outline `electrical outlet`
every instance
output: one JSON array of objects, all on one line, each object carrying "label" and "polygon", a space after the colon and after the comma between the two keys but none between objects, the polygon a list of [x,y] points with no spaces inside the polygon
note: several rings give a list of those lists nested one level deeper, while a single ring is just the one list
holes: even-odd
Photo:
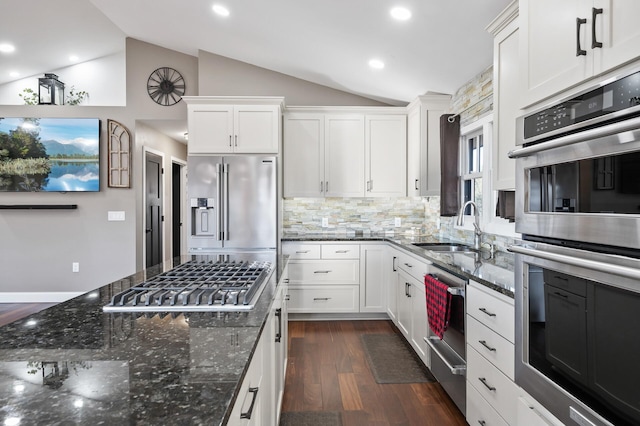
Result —
[{"label": "electrical outlet", "polygon": [[395,228],[396,227],[400,227],[401,225],[401,219],[400,217],[396,217],[394,221]]},{"label": "electrical outlet", "polygon": [[322,219],[322,227],[325,228],[329,226],[329,222],[328,218],[324,217]]},{"label": "electrical outlet", "polygon": [[73,262],[72,265],[72,272],[77,273],[79,272],[79,262]]},{"label": "electrical outlet", "polygon": [[125,211],[108,211],[108,221],[125,221]]}]

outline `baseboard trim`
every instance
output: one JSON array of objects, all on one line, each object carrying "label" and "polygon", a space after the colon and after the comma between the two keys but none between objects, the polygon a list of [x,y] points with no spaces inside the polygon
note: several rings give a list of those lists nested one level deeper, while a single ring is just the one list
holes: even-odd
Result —
[{"label": "baseboard trim", "polygon": [[290,313],[288,315],[289,320],[296,321],[325,321],[348,320],[388,320],[390,319],[387,313]]},{"label": "baseboard trim", "polygon": [[82,292],[0,292],[0,297],[1,303],[48,303],[63,302],[65,301],[83,294]]}]

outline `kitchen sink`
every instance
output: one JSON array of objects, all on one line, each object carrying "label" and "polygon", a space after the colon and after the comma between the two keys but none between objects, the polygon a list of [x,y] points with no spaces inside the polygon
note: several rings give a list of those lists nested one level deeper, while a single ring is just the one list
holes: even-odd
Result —
[{"label": "kitchen sink", "polygon": [[413,245],[421,248],[427,250],[437,252],[461,252],[465,253],[478,251],[469,246],[464,244],[454,243],[413,243]]}]

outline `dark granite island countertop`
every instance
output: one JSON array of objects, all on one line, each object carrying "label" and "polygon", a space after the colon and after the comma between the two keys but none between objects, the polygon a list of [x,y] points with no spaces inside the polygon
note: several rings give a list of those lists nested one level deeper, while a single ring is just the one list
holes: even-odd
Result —
[{"label": "dark granite island countertop", "polygon": [[92,291],[0,328],[0,420],[2,424],[37,425],[124,425],[222,425],[227,420],[271,307],[287,259],[280,257],[253,310],[242,312],[155,313],[104,313],[102,307],[108,303],[113,294],[199,256],[186,256],[178,260],[143,271]]}]

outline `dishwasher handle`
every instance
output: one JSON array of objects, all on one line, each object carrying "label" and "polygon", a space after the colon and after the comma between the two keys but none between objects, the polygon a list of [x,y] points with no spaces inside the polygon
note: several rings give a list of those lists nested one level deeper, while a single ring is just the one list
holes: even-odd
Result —
[{"label": "dishwasher handle", "polygon": [[427,337],[424,337],[424,340],[427,344],[442,361],[447,367],[453,375],[459,375],[466,376],[466,364],[464,360],[460,359],[460,363],[455,365],[448,361],[443,352],[436,346],[442,341],[436,336],[431,336]]}]

